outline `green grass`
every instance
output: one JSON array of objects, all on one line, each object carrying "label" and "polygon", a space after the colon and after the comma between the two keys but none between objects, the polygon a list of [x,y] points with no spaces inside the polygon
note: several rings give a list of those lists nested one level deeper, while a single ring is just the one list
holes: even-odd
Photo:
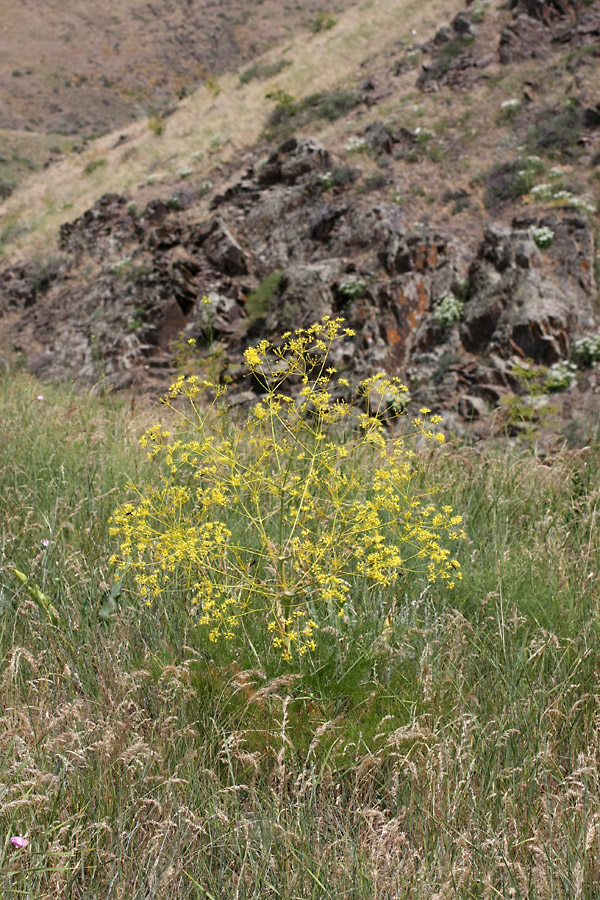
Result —
[{"label": "green grass", "polygon": [[282,281],[282,270],[275,270],[264,278],[256,289],[248,294],[246,301],[246,310],[249,317],[254,320],[263,316],[268,310],[273,299],[278,292]]},{"label": "green grass", "polygon": [[[153,608],[113,589],[108,559],[115,548],[107,533],[110,512],[125,496],[126,478],[153,479],[153,470],[134,439],[155,417],[111,396],[89,397],[14,374],[0,381],[0,793],[0,895],[34,900],[229,898],[460,898],[508,897],[551,900],[596,897],[600,875],[598,672],[600,668],[598,602],[600,443],[591,435],[584,450],[562,452],[544,462],[519,446],[450,447],[425,458],[427,478],[440,482],[440,497],[464,513],[469,539],[459,549],[465,581],[451,594],[406,577],[378,594],[356,598],[357,615],[321,636],[314,654],[300,669],[272,653],[258,661],[244,645],[211,645],[172,593]],[[60,616],[55,626],[14,575],[15,566],[50,597]],[[7,842],[11,834],[28,835],[30,847],[20,851]]]},{"label": "green grass", "polygon": [[276,105],[267,120],[264,135],[268,140],[273,140],[288,136],[296,129],[311,123],[322,121],[333,122],[343,116],[347,115],[361,103],[361,95],[351,90],[334,89],[330,91],[319,92],[297,100],[285,92],[278,90],[267,96],[276,101]]},{"label": "green grass", "polygon": [[265,80],[273,77],[278,74],[285,68],[292,64],[290,61],[285,59],[281,59],[271,63],[256,61],[240,73],[239,80],[239,85],[245,85],[254,80]]}]

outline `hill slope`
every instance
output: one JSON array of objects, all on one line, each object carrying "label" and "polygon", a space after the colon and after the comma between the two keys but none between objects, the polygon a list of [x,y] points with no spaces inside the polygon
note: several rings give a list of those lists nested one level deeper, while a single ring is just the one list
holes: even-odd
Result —
[{"label": "hill slope", "polygon": [[[222,377],[235,380],[240,352],[247,343],[326,314],[344,314],[361,335],[359,356],[344,363],[354,378],[375,366],[407,377],[417,401],[430,400],[470,418],[484,415],[515,387],[511,372],[516,359],[557,366],[562,388],[573,380],[564,365],[577,352],[577,340],[596,328],[595,236],[600,140],[598,103],[600,16],[597,4],[515,2],[510,11],[497,4],[440,2],[426,5],[386,3],[364,4],[347,11],[334,27],[270,52],[251,69],[228,75],[183,101],[160,130],[139,122],[36,175],[3,205],[5,255],[13,258],[3,272],[0,329],[37,371],[95,381],[100,375],[116,386],[166,382],[177,335],[219,342]],[[586,394],[569,402],[578,407],[596,404],[587,374],[571,387]],[[47,256],[60,226],[59,255]]]}]

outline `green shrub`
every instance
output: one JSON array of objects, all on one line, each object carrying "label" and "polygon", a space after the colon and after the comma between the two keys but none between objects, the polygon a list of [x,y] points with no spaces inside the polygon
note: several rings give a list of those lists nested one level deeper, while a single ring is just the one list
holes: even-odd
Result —
[{"label": "green shrub", "polygon": [[555,236],[553,231],[548,226],[531,226],[529,232],[534,243],[541,249],[545,249],[551,246]]},{"label": "green shrub", "polygon": [[447,294],[438,301],[434,307],[433,314],[434,321],[439,327],[444,328],[459,320],[462,314],[464,304],[462,300],[453,294]]},{"label": "green shrub", "polygon": [[331,190],[337,188],[341,189],[351,184],[356,180],[358,173],[355,168],[348,166],[341,166],[325,172],[317,177],[324,190]]},{"label": "green shrub", "polygon": [[106,166],[107,164],[107,158],[102,158],[93,160],[86,164],[83,171],[86,176],[93,174],[97,170]]},{"label": "green shrub", "polygon": [[489,209],[507,201],[516,199],[530,192],[535,184],[537,175],[544,171],[544,164],[538,156],[531,155],[524,158],[520,158],[495,165],[485,176],[485,206]]},{"label": "green shrub", "polygon": [[600,361],[600,331],[586,336],[576,341],[573,348],[573,357],[584,365],[590,366],[595,364]]},{"label": "green shrub", "polygon": [[240,85],[245,85],[254,80],[265,80],[279,74],[285,68],[291,64],[289,60],[281,59],[273,63],[267,63],[259,61],[255,62],[241,73],[239,77],[239,81]]},{"label": "green shrub", "polygon": [[273,298],[278,292],[280,287],[283,274],[281,270],[273,270],[259,285],[255,290],[249,293],[246,299],[246,310],[250,318],[257,318],[263,315],[268,309]]},{"label": "green shrub", "polygon": [[352,300],[362,296],[366,287],[366,284],[364,280],[354,275],[350,275],[341,282],[338,289],[340,294],[347,300]]},{"label": "green shrub", "polygon": [[319,11],[311,23],[311,29],[313,33],[318,33],[325,30],[329,30],[337,24],[337,20],[327,12]]},{"label": "green shrub", "polygon": [[360,101],[360,97],[355,92],[347,90],[335,90],[325,93],[312,95],[307,101],[308,106],[314,111],[314,117],[332,122],[354,109]]},{"label": "green shrub", "polygon": [[528,145],[537,152],[547,152],[554,153],[560,156],[572,156],[581,135],[583,126],[581,110],[572,105],[565,105],[558,109],[545,109],[539,114],[536,125],[530,130],[528,137]]},{"label": "green shrub", "polygon": [[163,135],[165,130],[165,123],[163,118],[159,116],[155,115],[148,118],[147,124],[148,128],[155,136],[159,137]]},{"label": "green shrub", "polygon": [[[265,341],[245,352],[246,367],[264,393],[237,428],[232,428],[225,387],[182,374],[165,397],[166,406],[174,411],[173,432],[158,423],[141,440],[163,469],[153,485],[135,487],[131,502],[124,503],[113,514],[111,534],[120,541],[112,560],[120,579],[130,572],[145,603],[158,602],[165,591],[176,591],[213,642],[234,640],[241,632],[246,641],[257,620],[286,660],[315,650],[314,633],[324,624],[338,632],[360,596],[375,594],[401,577],[440,581],[451,589],[462,574],[445,543],[462,537],[461,520],[448,505],[437,511],[425,491],[407,437],[387,438],[381,418],[401,416],[409,391],[397,379],[378,374],[363,381],[358,390],[363,412],[332,394],[350,387],[327,363],[332,345],[354,333],[342,327],[342,320],[327,317],[319,323],[283,336],[284,344],[277,348]],[[412,433],[442,443],[445,437],[432,428],[442,419],[424,408],[412,421]],[[300,387],[295,399],[284,391],[291,383]]]},{"label": "green shrub", "polygon": [[267,98],[275,100],[276,104],[275,108],[268,117],[264,134],[269,140],[290,133],[292,122],[297,127],[305,125],[316,120],[323,120],[332,122],[354,109],[361,101],[361,96],[354,91],[337,89],[325,92],[316,93],[297,101],[285,91],[279,89],[267,94]]}]

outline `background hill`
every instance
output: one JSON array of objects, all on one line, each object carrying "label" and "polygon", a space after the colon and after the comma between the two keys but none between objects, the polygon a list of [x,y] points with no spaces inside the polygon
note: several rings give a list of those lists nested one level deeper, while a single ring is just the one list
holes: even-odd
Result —
[{"label": "background hill", "polygon": [[331,13],[325,13],[317,0],[297,4],[266,0],[248,3],[225,0],[174,2],[167,0],[126,0],[118,4],[95,5],[87,0],[18,0],[10,3],[2,0],[0,12],[4,24],[0,30],[0,157],[0,191],[8,192],[28,172],[84,140],[118,129],[141,117],[168,113],[202,81],[238,68],[268,48],[290,39],[293,35],[317,31],[353,3],[342,0]]},{"label": "background hill", "polygon": [[[549,385],[576,393],[567,410],[596,407],[595,373],[582,368],[581,340],[592,335],[588,363],[595,359],[598,262],[596,244],[600,114],[599,100],[600,20],[598,4],[516,0],[511,4],[441,0],[426,4],[385,0],[332,10],[299,9],[290,38],[236,71],[210,78],[163,115],[158,112],[76,148],[24,182],[2,205],[0,243],[6,262],[0,278],[0,333],[34,372],[160,390],[173,374],[174,340],[196,338],[199,348],[219,349],[223,376],[233,379],[246,343],[324,314],[345,315],[362,336],[358,355],[349,367],[354,378],[375,365],[407,378],[417,401],[426,388],[449,415],[483,418],[519,386],[511,374],[516,361],[554,366]],[[280,7],[269,32],[273,40],[288,11]],[[260,27],[256,47],[268,36]],[[264,21],[261,5],[251,13]],[[145,17],[157,27],[161,17]]]}]

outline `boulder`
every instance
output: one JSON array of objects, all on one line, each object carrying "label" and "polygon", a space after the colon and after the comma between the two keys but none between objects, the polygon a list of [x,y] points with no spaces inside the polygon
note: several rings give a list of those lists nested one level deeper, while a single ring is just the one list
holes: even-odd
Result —
[{"label": "boulder", "polygon": [[331,283],[340,279],[344,271],[344,261],[331,259],[321,263],[290,266],[283,271],[279,291],[266,315],[265,329],[268,334],[279,335],[286,331],[307,327],[327,315],[332,315],[334,311],[334,297]]},{"label": "boulder", "polygon": [[215,217],[207,228],[207,236],[202,242],[202,249],[208,260],[221,272],[228,275],[243,275],[248,273],[248,267],[245,253],[236,239],[222,220]]},{"label": "boulder", "polygon": [[127,197],[116,194],[105,194],[88,210],[80,217],[71,222],[61,225],[59,233],[59,249],[77,260],[85,254],[99,263],[122,252],[123,247],[130,242],[138,242],[143,237],[143,229],[136,217],[129,212]]},{"label": "boulder", "polygon": [[493,226],[487,229],[469,274],[470,296],[465,306],[460,331],[463,344],[468,351],[480,354],[498,353],[505,357],[513,355],[533,359],[536,363],[549,364],[568,355],[572,341],[593,324],[593,299],[595,292],[593,269],[593,242],[587,218],[575,212],[559,216],[549,216],[539,222],[554,231],[554,242],[548,250],[541,251],[534,242],[529,230]]},{"label": "boulder", "polygon": [[276,150],[272,152],[259,175],[258,182],[261,187],[267,187],[277,184],[294,185],[302,178],[313,173],[326,172],[330,165],[330,155],[317,141],[310,139],[300,139],[293,137],[281,144]]}]

